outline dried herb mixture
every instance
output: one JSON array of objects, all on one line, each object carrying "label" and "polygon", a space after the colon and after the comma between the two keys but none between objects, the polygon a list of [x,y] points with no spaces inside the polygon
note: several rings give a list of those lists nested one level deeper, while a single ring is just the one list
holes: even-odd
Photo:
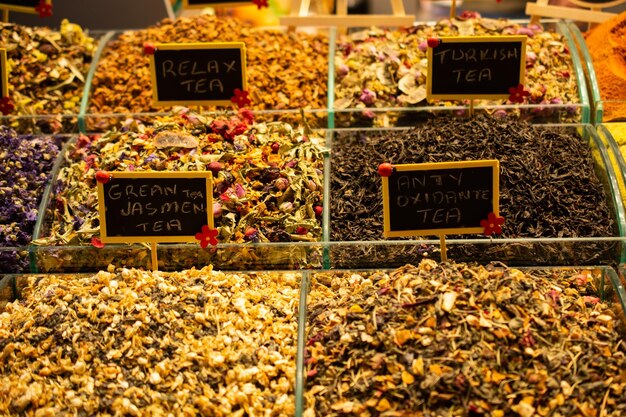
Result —
[{"label": "dried herb mixture", "polygon": [[504,267],[485,267],[423,260],[417,268],[409,265],[389,273],[320,273],[314,275],[308,305],[306,363],[306,416],[399,416],[430,417],[441,416],[472,417],[595,416],[616,417],[626,415],[626,348],[618,329],[624,313],[615,311],[599,299],[592,270],[581,271],[556,269],[527,273]]},{"label": "dried herb mixture", "polygon": [[50,275],[32,278],[24,299],[7,305],[6,310],[0,317],[0,409],[11,415],[86,415],[293,416],[295,411],[294,391],[299,275],[288,273],[226,274],[206,269],[167,273],[111,268],[91,276],[70,278]]},{"label": "dried herb mixture", "polygon": [[[389,30],[373,28],[349,34],[339,39],[335,57],[335,109],[353,108],[364,109],[358,116],[361,121],[372,120],[376,115],[368,109],[395,107],[409,107],[433,105],[458,105],[467,103],[438,101],[428,104],[426,96],[427,58],[427,39],[432,37],[459,36],[527,35],[526,70],[525,89],[531,93],[525,104],[545,105],[579,103],[578,89],[571,56],[564,36],[536,25],[523,26],[505,19],[482,18],[479,14],[465,12],[462,18],[440,20],[435,25],[421,24],[398,30]],[[375,125],[385,125],[390,122],[384,118],[375,119]],[[546,115],[554,110],[546,108],[533,116]],[[511,104],[506,99],[492,104]],[[476,104],[488,104],[478,100]]]},{"label": "dried herb mixture", "polygon": [[[11,115],[78,115],[85,79],[97,45],[96,40],[86,34],[79,25],[63,20],[59,32],[45,27],[31,27],[10,23],[0,23],[0,45],[7,49],[8,79],[9,96],[13,101],[15,108]],[[36,121],[39,130],[46,132],[59,132],[65,127],[61,117],[47,117]],[[10,121],[11,125],[19,127],[19,121]]]},{"label": "dried herb mixture", "polygon": [[324,148],[320,145],[322,138],[282,122],[254,123],[250,111],[244,111],[238,116],[203,117],[183,109],[180,114],[163,117],[152,125],[146,125],[133,121],[118,131],[114,130],[99,136],[82,136],[69,150],[66,166],[61,169],[56,185],[53,210],[46,222],[49,226],[48,233],[34,243],[59,245],[74,244],[90,244],[92,237],[99,236],[99,221],[95,175],[97,171],[212,171],[214,179],[214,201],[213,212],[216,226],[219,230],[218,240],[222,243],[320,241],[322,232],[321,221]]},{"label": "dried herb mixture", "polygon": [[[33,231],[39,212],[39,206],[44,190],[50,179],[51,171],[59,151],[58,142],[50,137],[38,137],[30,135],[19,136],[15,131],[3,125],[0,129],[0,202],[0,247],[19,247],[28,245],[31,241]],[[18,253],[1,251],[0,256],[0,272],[24,272],[28,260]]]}]

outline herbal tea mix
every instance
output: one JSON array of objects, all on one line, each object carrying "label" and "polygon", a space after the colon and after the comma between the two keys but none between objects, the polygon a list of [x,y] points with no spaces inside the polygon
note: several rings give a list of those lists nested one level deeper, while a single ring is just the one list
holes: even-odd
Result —
[{"label": "herbal tea mix", "polygon": [[[9,96],[15,108],[8,114],[17,116],[34,115],[47,115],[51,116],[35,120],[37,130],[49,133],[70,129],[69,125],[64,125],[61,115],[78,115],[80,102],[87,73],[98,42],[85,33],[81,27],[64,20],[58,32],[45,27],[31,27],[10,23],[0,23],[0,44],[7,49]],[[16,128],[26,128],[25,123],[16,120],[9,123]]]},{"label": "herbal tea mix", "polygon": [[[548,105],[579,104],[578,89],[571,55],[564,36],[551,30],[545,30],[539,25],[524,26],[505,19],[482,18],[478,13],[463,12],[460,18],[439,20],[435,25],[420,24],[398,30],[389,30],[374,28],[352,33],[339,39],[335,57],[335,109],[357,108],[363,111],[350,113],[352,118],[349,122],[369,122],[379,126],[393,122],[389,113],[377,117],[370,109],[394,107],[415,107],[432,105],[469,104],[466,102],[434,101],[430,104],[426,99],[427,58],[428,38],[444,36],[476,36],[527,35],[526,74],[524,88],[529,94],[523,104]],[[525,116],[535,118],[550,117],[554,109],[538,107]],[[569,121],[581,120],[574,106],[566,111]],[[509,99],[488,104],[511,104]],[[518,115],[529,110],[514,110],[510,113]],[[338,113],[341,124],[348,122]],[[487,104],[485,100],[476,104]],[[502,114],[506,110],[497,110]]]},{"label": "herbal tea mix", "polygon": [[257,110],[306,109],[325,109],[327,96],[328,38],[323,35],[312,35],[300,32],[286,33],[278,31],[258,30],[243,22],[233,18],[219,18],[207,15],[200,16],[179,18],[174,21],[166,19],[156,25],[143,30],[125,32],[105,48],[95,74],[91,94],[89,112],[94,113],[133,113],[163,110],[153,107],[152,92],[148,58],[143,51],[144,43],[191,42],[245,42],[247,55],[247,75],[251,102],[250,107]]},{"label": "herbal tea mix", "polygon": [[290,273],[226,274],[207,269],[188,270],[169,274],[128,269],[101,271],[94,275],[64,277],[51,275],[32,277],[23,300],[8,304],[0,320],[0,409],[13,415],[28,413],[39,416],[71,415],[198,415],[229,416],[258,415],[293,416],[295,412],[294,389],[298,298],[301,275]]},{"label": "herbal tea mix", "polygon": [[[40,137],[29,135],[20,136],[13,130],[3,125],[0,129],[0,199],[2,203],[0,207],[0,247],[23,247],[31,243],[33,231],[39,212],[39,207],[44,190],[50,179],[51,171],[59,151],[60,142],[51,137]],[[0,273],[6,273],[27,272],[28,255],[13,251],[0,251]]]},{"label": "herbal tea mix", "polygon": [[[242,111],[239,116],[203,117],[182,109],[182,113],[164,117],[150,125],[133,122],[123,128],[92,137],[83,136],[69,148],[66,160],[54,185],[51,208],[47,213],[45,233],[35,243],[41,245],[91,245],[99,236],[100,221],[97,209],[96,175],[97,171],[211,171],[213,175],[213,212],[219,243],[302,242],[321,241],[322,229],[323,166],[326,149],[319,145],[323,139],[315,134],[308,133],[281,122],[255,123],[250,112]],[[94,260],[84,259],[87,265]]]},{"label": "herbal tea mix", "polygon": [[425,259],[417,268],[409,265],[389,273],[327,272],[313,274],[307,309],[305,416],[358,416],[471,417],[594,416],[617,417],[626,415],[626,348],[618,328],[623,329],[624,311],[617,312],[599,299],[592,272],[555,269],[528,273],[493,265],[485,267],[453,263],[440,264]]},{"label": "herbal tea mix", "polygon": [[[500,160],[500,213],[505,219],[501,238],[575,237],[597,237],[616,236],[617,231],[602,183],[595,170],[594,161],[589,139],[581,137],[574,128],[535,126],[522,122],[485,116],[479,116],[472,119],[430,121],[423,126],[404,131],[394,130],[337,134],[332,144],[331,169],[330,235],[332,241],[383,241],[382,182],[376,168],[382,161],[396,164],[493,159]],[[546,249],[545,253],[526,254],[533,262],[544,263],[582,262],[597,264],[600,259],[612,259],[611,246],[598,245],[579,252]],[[358,267],[360,261],[389,261],[393,259],[399,263],[411,262],[426,249],[407,245],[401,249],[391,249],[378,257],[341,255],[339,248],[335,253],[334,261],[343,267]],[[473,252],[469,246],[465,248],[451,248],[450,255],[472,260],[487,259],[507,260],[508,253],[486,247],[478,248]]]}]

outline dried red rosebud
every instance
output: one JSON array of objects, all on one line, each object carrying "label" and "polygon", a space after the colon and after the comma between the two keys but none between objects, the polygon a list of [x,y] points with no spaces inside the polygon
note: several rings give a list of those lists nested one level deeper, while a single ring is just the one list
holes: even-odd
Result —
[{"label": "dried red rosebud", "polygon": [[257,229],[256,229],[253,227],[247,227],[244,233],[247,238],[253,238],[257,233]]},{"label": "dried red rosebud", "polygon": [[525,347],[531,347],[535,345],[536,341],[530,332],[529,330],[520,340],[520,344]]},{"label": "dried red rosebud", "polygon": [[271,148],[273,153],[277,153],[278,152],[280,148],[280,144],[278,142],[274,142],[271,144]]},{"label": "dried red rosebud", "polygon": [[223,164],[219,162],[215,161],[210,163],[209,162],[208,169],[214,174],[212,175],[217,176],[219,172],[223,169]]},{"label": "dried red rosebud", "polygon": [[323,211],[323,207],[318,205],[316,206],[314,206],[313,209],[315,213],[318,217],[322,215]]},{"label": "dried red rosebud", "polygon": [[298,227],[296,230],[296,234],[302,235],[306,235],[308,232],[308,230],[304,227]]}]

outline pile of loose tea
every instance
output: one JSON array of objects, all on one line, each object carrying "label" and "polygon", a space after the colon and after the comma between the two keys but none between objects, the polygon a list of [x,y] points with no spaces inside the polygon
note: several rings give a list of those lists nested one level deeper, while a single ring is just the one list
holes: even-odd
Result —
[{"label": "pile of loose tea", "polygon": [[626,347],[622,339],[624,312],[600,300],[596,283],[601,277],[589,270],[552,269],[527,273],[501,266],[476,266],[423,260],[417,268],[409,265],[388,273],[318,273],[313,276],[307,309],[306,376],[306,416],[360,416],[473,417],[594,416],[617,417],[626,415]]},{"label": "pile of loose tea", "polygon": [[[351,133],[334,139],[331,156],[331,241],[383,240],[382,182],[376,168],[382,162],[398,164],[493,159],[500,160],[500,214],[506,219],[500,238],[576,237],[604,237],[617,235],[616,228],[602,182],[594,170],[594,161],[589,140],[581,137],[575,128],[535,126],[511,119],[501,119],[489,116],[478,116],[471,119],[432,120],[420,127],[410,129]],[[584,253],[575,254],[577,261],[592,261],[598,257],[597,246]],[[496,254],[494,259],[507,260],[505,256]]]},{"label": "pile of loose tea", "polygon": [[[3,125],[0,129],[0,202],[0,247],[19,247],[28,245],[31,241],[34,226],[38,217],[39,206],[44,190],[50,179],[51,171],[59,151],[58,141],[50,137],[37,137],[30,135],[18,136],[15,131]],[[0,251],[0,272],[24,272],[28,260],[16,252],[10,252]]]},{"label": "pile of loose tea", "polygon": [[[0,45],[7,49],[8,81],[8,90],[15,107],[10,115],[67,115],[78,114],[85,79],[97,45],[95,40],[84,33],[80,26],[63,19],[59,32],[45,27],[31,27],[10,23],[0,23]],[[56,132],[64,129],[62,118],[47,117],[36,121],[39,130],[47,132]],[[20,122],[10,122],[19,128]]]},{"label": "pile of loose tea", "polygon": [[323,35],[314,35],[298,32],[283,32],[254,29],[248,24],[233,18],[218,18],[214,16],[201,15],[193,17],[184,17],[173,21],[166,19],[154,26],[143,30],[126,32],[106,47],[98,64],[93,82],[89,109],[91,113],[134,113],[163,110],[152,106],[153,100],[148,56],[144,54],[143,47],[146,42],[156,43],[175,42],[228,42],[237,41],[246,43],[248,89],[250,93],[251,109],[325,109],[327,96],[328,38]]},{"label": "pile of loose tea", "polygon": [[[427,60],[427,38],[449,36],[480,36],[527,35],[525,88],[530,94],[523,104],[548,105],[579,103],[578,88],[570,52],[565,37],[536,25],[523,26],[504,19],[481,18],[477,13],[466,13],[461,18],[441,20],[434,25],[422,24],[397,30],[373,28],[349,34],[339,39],[335,57],[335,109],[358,108],[364,111],[352,115],[362,121],[371,120],[376,116],[369,109],[395,107],[410,107],[436,105],[467,104],[467,102],[434,101],[428,102],[426,98]],[[532,117],[546,116],[555,109],[533,109]],[[511,104],[510,100],[475,102],[492,105]],[[386,123],[381,117],[373,121],[377,126]],[[570,115],[571,121],[580,116]]]},{"label": "pile of loose tea", "polygon": [[59,245],[74,244],[88,244],[99,235],[99,218],[95,174],[100,171],[211,171],[213,175],[213,213],[216,226],[219,230],[218,241],[222,243],[320,241],[322,232],[321,224],[324,148],[318,144],[324,139],[281,122],[254,123],[250,112],[244,111],[237,116],[219,116],[208,118],[194,114],[183,109],[181,113],[163,117],[152,125],[144,125],[133,120],[121,129],[109,131],[100,136],[81,136],[75,144],[69,146],[66,166],[62,167],[55,185],[52,211],[46,221],[50,225],[49,233],[34,243]]},{"label": "pile of loose tea", "polygon": [[13,415],[24,414],[43,416],[66,415],[210,415],[214,416],[293,415],[295,411],[294,390],[298,300],[300,275],[289,273],[226,274],[206,268],[172,273],[110,268],[91,276],[62,277],[50,275],[33,277],[24,299],[7,305],[0,319],[0,408]]}]

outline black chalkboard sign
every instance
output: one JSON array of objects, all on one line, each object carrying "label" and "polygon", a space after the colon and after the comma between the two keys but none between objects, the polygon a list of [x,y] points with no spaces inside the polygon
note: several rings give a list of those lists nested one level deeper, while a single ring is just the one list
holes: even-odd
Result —
[{"label": "black chalkboard sign", "polygon": [[241,6],[253,4],[251,0],[230,0],[222,1],[190,0],[183,0],[183,8],[188,9],[210,7],[222,7]]},{"label": "black chalkboard sign", "polygon": [[107,182],[98,184],[101,242],[108,243],[154,242],[196,242],[195,234],[200,232],[204,224],[213,227],[212,208],[212,178],[210,172],[112,172]]},{"label": "black chalkboard sign", "polygon": [[247,89],[246,72],[245,44],[240,42],[223,43],[156,44],[154,52],[151,56],[150,63],[153,81],[152,86],[155,105],[169,106],[174,105],[230,105],[236,89],[243,91]]},{"label": "black chalkboard sign", "polygon": [[[40,4],[41,0],[2,0],[0,3],[0,9],[5,9],[27,13],[36,13],[38,12],[34,9]],[[50,0],[48,0],[44,3],[50,4],[53,2]]]},{"label": "black chalkboard sign", "polygon": [[441,38],[438,46],[428,48],[428,61],[427,94],[428,99],[445,99],[449,100],[468,99],[504,99],[510,96],[509,88],[524,84],[525,68],[526,36],[485,36],[483,37],[457,37]]},{"label": "black chalkboard sign", "polygon": [[7,56],[5,48],[0,48],[0,98],[8,97],[8,81],[7,60]]},{"label": "black chalkboard sign", "polygon": [[489,213],[499,214],[499,164],[497,160],[473,161],[395,165],[392,174],[383,178],[384,235],[389,237],[475,233],[482,233],[481,221],[488,218]]}]

